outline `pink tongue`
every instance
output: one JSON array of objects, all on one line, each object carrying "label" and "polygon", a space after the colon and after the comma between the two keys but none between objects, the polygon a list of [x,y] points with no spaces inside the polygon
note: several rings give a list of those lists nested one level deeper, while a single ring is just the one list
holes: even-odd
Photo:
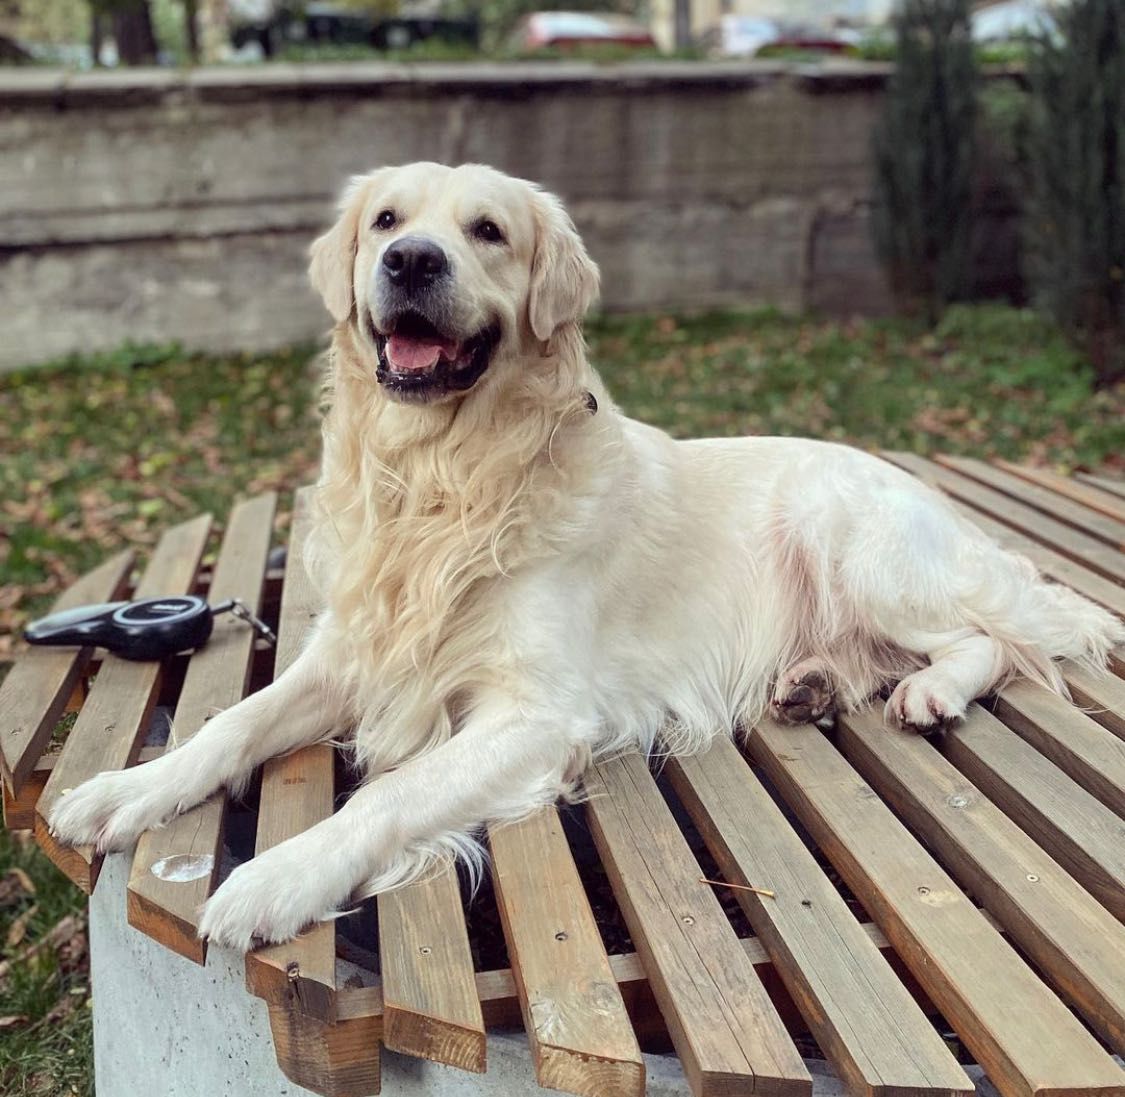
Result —
[{"label": "pink tongue", "polygon": [[437,363],[445,344],[442,340],[414,338],[395,334],[388,339],[386,349],[388,359],[393,368],[399,371],[420,371],[432,369]]}]

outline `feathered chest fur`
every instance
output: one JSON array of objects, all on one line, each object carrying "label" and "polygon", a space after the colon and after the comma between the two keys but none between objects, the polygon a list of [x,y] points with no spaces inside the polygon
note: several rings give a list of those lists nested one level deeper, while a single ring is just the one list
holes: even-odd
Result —
[{"label": "feathered chest fur", "polygon": [[567,455],[583,448],[567,444],[567,430],[584,430],[590,414],[583,393],[574,389],[545,404],[542,391],[528,391],[524,401],[509,389],[502,402],[478,397],[456,409],[393,405],[377,390],[349,347],[336,342],[324,429],[324,456],[317,501],[320,513],[309,554],[309,568],[331,611],[327,628],[351,695],[358,762],[374,774],[447,741],[475,690],[502,671],[504,641],[496,586],[533,563],[561,550],[568,534],[572,494],[583,470],[568,465]]}]

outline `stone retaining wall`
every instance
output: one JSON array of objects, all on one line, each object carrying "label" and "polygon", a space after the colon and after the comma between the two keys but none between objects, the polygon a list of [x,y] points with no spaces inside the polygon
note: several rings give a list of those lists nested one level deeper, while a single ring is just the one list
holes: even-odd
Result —
[{"label": "stone retaining wall", "polygon": [[414,160],[479,161],[537,180],[564,197],[604,273],[604,308],[620,310],[772,303],[791,309],[879,311],[889,303],[869,239],[870,134],[887,67],[834,62],[809,68],[783,64],[683,64],[667,62],[605,66],[571,63],[483,65],[319,65],[67,74],[36,70],[0,74],[0,369],[116,346],[128,340],[215,349],[264,348],[313,338],[327,327],[327,316],[305,283],[306,244],[330,218],[336,194],[347,176],[380,164]]}]

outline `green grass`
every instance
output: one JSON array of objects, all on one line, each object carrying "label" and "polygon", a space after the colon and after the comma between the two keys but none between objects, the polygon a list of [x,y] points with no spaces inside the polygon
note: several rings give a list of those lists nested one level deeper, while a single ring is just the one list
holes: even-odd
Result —
[{"label": "green grass", "polygon": [[[808,434],[878,447],[988,455],[1121,472],[1125,451],[1125,387],[1095,393],[1090,369],[1054,330],[1033,314],[995,306],[952,309],[935,332],[904,320],[840,323],[794,318],[764,311],[680,317],[601,318],[589,328],[592,356],[624,410],[682,436],[757,433]],[[222,519],[234,497],[274,487],[286,492],[314,477],[319,445],[312,347],[292,351],[221,358],[141,348],[0,377],[0,662],[29,615],[40,612],[60,588],[123,544],[146,548],[169,524],[208,509]],[[83,935],[66,920],[83,910],[82,899],[30,844],[0,832],[0,962],[12,962],[0,979],[0,1092],[9,1097],[92,1094],[90,1027]],[[61,923],[60,941],[47,937]]]}]

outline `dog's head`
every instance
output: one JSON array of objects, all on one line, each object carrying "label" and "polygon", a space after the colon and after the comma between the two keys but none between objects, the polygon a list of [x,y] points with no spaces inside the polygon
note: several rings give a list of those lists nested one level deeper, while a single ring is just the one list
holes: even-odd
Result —
[{"label": "dog's head", "polygon": [[337,322],[354,324],[357,337],[371,348],[375,378],[389,396],[401,401],[421,403],[455,398],[473,388],[491,370],[538,355],[564,325],[579,323],[598,292],[598,273],[560,201],[530,184],[477,164],[450,168],[432,162],[378,170],[352,180],[343,198],[338,222],[311,246],[310,278]]}]

